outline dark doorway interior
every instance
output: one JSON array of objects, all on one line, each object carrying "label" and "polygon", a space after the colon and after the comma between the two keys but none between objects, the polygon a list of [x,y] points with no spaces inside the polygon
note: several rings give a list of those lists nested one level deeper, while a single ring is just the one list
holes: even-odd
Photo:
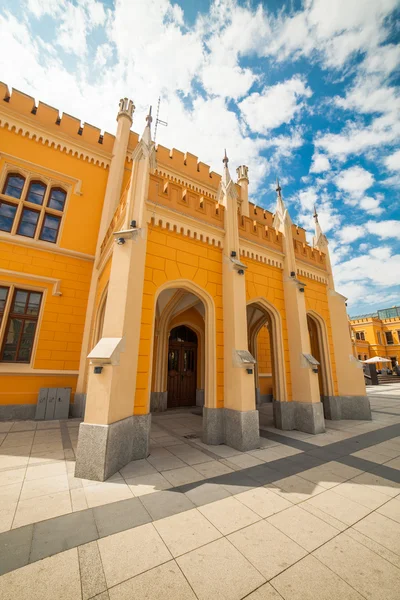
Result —
[{"label": "dark doorway interior", "polygon": [[185,326],[180,326],[172,329],[169,339],[168,364],[168,400],[167,404],[168,408],[174,408],[186,406],[194,406],[196,402],[197,364],[197,348],[198,344],[196,332]]}]

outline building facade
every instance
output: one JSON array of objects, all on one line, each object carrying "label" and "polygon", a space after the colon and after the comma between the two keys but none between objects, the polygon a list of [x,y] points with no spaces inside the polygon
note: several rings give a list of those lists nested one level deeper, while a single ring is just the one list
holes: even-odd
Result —
[{"label": "building facade", "polygon": [[400,360],[400,307],[395,306],[388,308],[379,310],[374,313],[350,317],[351,333],[354,356],[360,360],[366,360],[375,356],[379,356],[390,360],[393,367],[399,364]]},{"label": "building facade", "polygon": [[103,480],[131,460],[147,456],[152,412],[194,405],[203,409],[203,440],[210,444],[225,443],[243,451],[259,446],[259,406],[272,401],[275,427],[317,433],[324,431],[324,419],[371,418],[362,371],[353,354],[344,298],[335,291],[327,242],[316,217],[314,246],[307,245],[305,231],[292,223],[278,184],[275,215],[253,204],[248,199],[248,169],[244,165],[237,168],[237,181],[232,180],[226,153],[221,176],[193,155],[153,144],[150,113],[141,137],[131,131],[135,105],[126,99],[120,101],[115,137],[68,116],[15,90],[0,87],[0,292],[1,324],[0,335],[1,417],[32,419],[40,387],[71,387],[73,414],[85,413],[80,429],[76,473],[80,477]]}]

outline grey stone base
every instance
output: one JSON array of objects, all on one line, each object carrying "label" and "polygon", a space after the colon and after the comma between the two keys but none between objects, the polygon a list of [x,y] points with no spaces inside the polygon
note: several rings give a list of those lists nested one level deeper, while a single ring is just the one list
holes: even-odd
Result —
[{"label": "grey stone base", "polygon": [[204,407],[203,412],[203,442],[212,445],[226,444],[241,451],[246,451],[258,448],[260,444],[259,431],[259,415],[257,410],[247,411],[243,412],[229,409],[217,409]]},{"label": "grey stone base", "polygon": [[196,406],[203,407],[205,403],[204,390],[205,389],[196,389]]},{"label": "grey stone base", "polygon": [[203,407],[203,432],[202,441],[207,444],[214,445],[223,444],[225,440],[224,431],[224,409],[222,409]]},{"label": "grey stone base", "polygon": [[326,419],[335,420],[345,419],[346,420],[371,420],[372,418],[369,400],[367,396],[324,396],[323,401],[324,411]]},{"label": "grey stone base", "polygon": [[108,425],[101,425],[85,423],[80,424],[75,473],[76,477],[99,481],[103,481],[107,479],[132,460],[146,458],[149,452],[151,414],[145,415],[132,416]]},{"label": "grey stone base", "polygon": [[259,414],[257,410],[244,411],[244,412],[228,409],[224,409],[225,424],[225,443],[230,446],[238,450],[243,452],[259,448],[260,444],[259,429]]},{"label": "grey stone base", "polygon": [[0,406],[0,420],[32,420],[35,418],[36,408],[36,404],[24,404],[20,405],[8,405]]},{"label": "grey stone base", "polygon": [[70,405],[70,416],[73,418],[84,418],[86,402],[86,394],[82,393],[80,394],[75,394],[74,397],[74,403]]},{"label": "grey stone base", "polygon": [[296,430],[314,434],[325,432],[324,412],[322,403],[283,402],[279,402],[273,401],[274,424],[276,428],[284,430]]},{"label": "grey stone base", "polygon": [[168,392],[164,391],[165,392],[151,392],[150,399],[150,412],[162,412],[167,410],[167,406]]}]

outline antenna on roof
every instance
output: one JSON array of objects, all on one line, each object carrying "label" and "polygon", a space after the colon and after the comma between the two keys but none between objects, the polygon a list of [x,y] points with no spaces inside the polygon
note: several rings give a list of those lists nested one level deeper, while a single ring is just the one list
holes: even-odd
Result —
[{"label": "antenna on roof", "polygon": [[155,123],[154,140],[154,144],[156,141],[156,137],[158,124],[162,125],[163,126],[168,126],[168,124],[167,122],[160,119],[159,118],[160,103],[161,99],[159,96],[158,100],[156,118]]}]

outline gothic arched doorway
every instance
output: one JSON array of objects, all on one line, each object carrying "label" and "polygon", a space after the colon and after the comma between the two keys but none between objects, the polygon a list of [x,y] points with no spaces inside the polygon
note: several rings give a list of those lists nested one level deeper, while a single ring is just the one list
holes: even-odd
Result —
[{"label": "gothic arched doorway", "polygon": [[168,351],[168,357],[167,404],[168,408],[176,408],[186,406],[196,406],[197,369],[197,354],[198,342],[196,333],[187,326],[181,325],[171,330],[169,338]]}]

